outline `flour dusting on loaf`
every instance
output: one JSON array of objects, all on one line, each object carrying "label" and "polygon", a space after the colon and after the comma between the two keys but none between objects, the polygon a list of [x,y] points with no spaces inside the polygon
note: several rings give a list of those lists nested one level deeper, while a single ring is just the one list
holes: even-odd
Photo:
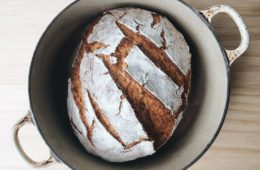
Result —
[{"label": "flour dusting on loaf", "polygon": [[187,105],[187,100],[191,76],[191,55],[187,44],[182,34],[172,25],[168,19],[156,13],[137,8],[121,8],[104,12],[103,15],[99,17],[89,24],[83,36],[82,41],[73,65],[71,78],[69,79],[67,104],[68,108],[68,112],[73,130],[87,151],[104,159],[113,162],[124,162],[151,155],[157,151],[172,135],[178,124]]}]

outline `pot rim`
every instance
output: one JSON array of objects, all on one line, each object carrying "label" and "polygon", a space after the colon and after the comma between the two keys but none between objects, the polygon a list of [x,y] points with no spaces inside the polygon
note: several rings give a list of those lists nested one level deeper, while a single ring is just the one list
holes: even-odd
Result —
[{"label": "pot rim", "polygon": [[[207,145],[192,161],[182,168],[183,169],[187,169],[190,167],[202,157],[208,150],[212,145],[216,139],[221,130],[225,120],[227,114],[230,97],[230,64],[228,60],[228,57],[225,51],[223,46],[217,36],[212,26],[208,21],[198,10],[191,6],[187,3],[181,0],[177,0],[187,7],[192,10],[192,12],[198,16],[213,34],[213,36],[218,43],[220,49],[224,60],[227,78],[227,90],[225,107],[221,121],[215,133],[212,138]],[[45,138],[38,123],[37,119],[34,114],[34,110],[32,102],[31,87],[32,72],[36,56],[36,54],[42,43],[42,41],[48,31],[55,23],[64,12],[75,4],[79,2],[81,0],[75,0],[75,1],[71,3],[58,13],[55,17],[46,28],[39,40],[34,51],[30,65],[29,71],[28,82],[28,89],[29,103],[32,115],[31,114],[34,124],[35,124],[37,129],[53,155],[59,162],[61,162],[67,166],[71,169],[75,169],[72,166],[63,159],[60,156],[56,151],[54,147],[53,148]]]}]

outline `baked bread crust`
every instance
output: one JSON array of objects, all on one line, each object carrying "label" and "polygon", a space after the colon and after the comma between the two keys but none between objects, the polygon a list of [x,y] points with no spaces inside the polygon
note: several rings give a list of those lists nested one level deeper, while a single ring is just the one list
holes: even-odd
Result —
[{"label": "baked bread crust", "polygon": [[187,104],[187,99],[191,76],[191,68],[190,64],[191,56],[189,48],[182,34],[164,17],[156,13],[136,8],[122,8],[108,11],[88,25],[84,35],[73,66],[71,79],[69,80],[68,93],[68,111],[73,129],[81,142],[87,150],[91,153],[109,161],[116,162],[120,162],[127,161],[153,154],[160,147],[170,138]]}]

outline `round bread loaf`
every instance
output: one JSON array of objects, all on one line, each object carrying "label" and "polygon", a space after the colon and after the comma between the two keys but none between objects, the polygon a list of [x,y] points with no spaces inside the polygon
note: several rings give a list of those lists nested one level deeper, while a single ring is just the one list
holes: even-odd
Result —
[{"label": "round bread loaf", "polygon": [[72,74],[69,80],[67,104],[70,121],[75,133],[88,152],[101,157],[106,160],[114,162],[122,162],[132,160],[152,154],[162,146],[172,135],[187,104],[187,99],[191,76],[191,55],[187,44],[182,34],[170,23],[168,19],[154,12],[136,8],[121,8],[105,12],[99,17],[89,24],[84,34],[75,60],[73,64]]}]

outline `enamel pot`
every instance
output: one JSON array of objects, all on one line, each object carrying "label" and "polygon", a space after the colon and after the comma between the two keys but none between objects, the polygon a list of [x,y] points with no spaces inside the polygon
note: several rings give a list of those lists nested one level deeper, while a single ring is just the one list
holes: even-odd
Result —
[{"label": "enamel pot", "polygon": [[[247,29],[243,21],[237,12],[229,6],[223,5],[214,6],[201,11],[196,10],[181,1],[173,0],[147,0],[143,1],[135,0],[81,0],[73,3],[63,10],[51,23],[41,38],[34,53],[30,68],[29,79],[29,86],[30,110],[28,114],[14,126],[14,142],[21,156],[31,165],[36,168],[48,166],[58,162],[65,164],[72,169],[80,170],[95,169],[99,170],[142,169],[152,169],[173,170],[185,169],[190,166],[200,158],[209,148],[217,136],[221,128],[226,116],[229,98],[229,86],[230,66],[236,59],[244,53],[248,46],[249,41],[249,37]],[[155,11],[168,17],[173,23],[184,35],[191,48],[192,58],[192,81],[191,93],[189,99],[189,104],[184,114],[184,119],[173,136],[170,141],[155,154],[148,157],[125,163],[109,163],[89,154],[81,145],[73,133],[70,125],[66,107],[67,89],[67,85],[73,59],[84,29],[89,22],[103,11],[114,8],[128,6],[139,7]],[[18,136],[19,129],[24,125],[29,123],[33,123],[40,133],[51,151],[49,159],[41,162],[35,161],[27,155],[21,146]],[[233,19],[239,29],[241,36],[241,42],[238,48],[231,50],[224,49],[215,35],[212,27],[210,23],[213,17],[219,13],[226,13]]]}]

